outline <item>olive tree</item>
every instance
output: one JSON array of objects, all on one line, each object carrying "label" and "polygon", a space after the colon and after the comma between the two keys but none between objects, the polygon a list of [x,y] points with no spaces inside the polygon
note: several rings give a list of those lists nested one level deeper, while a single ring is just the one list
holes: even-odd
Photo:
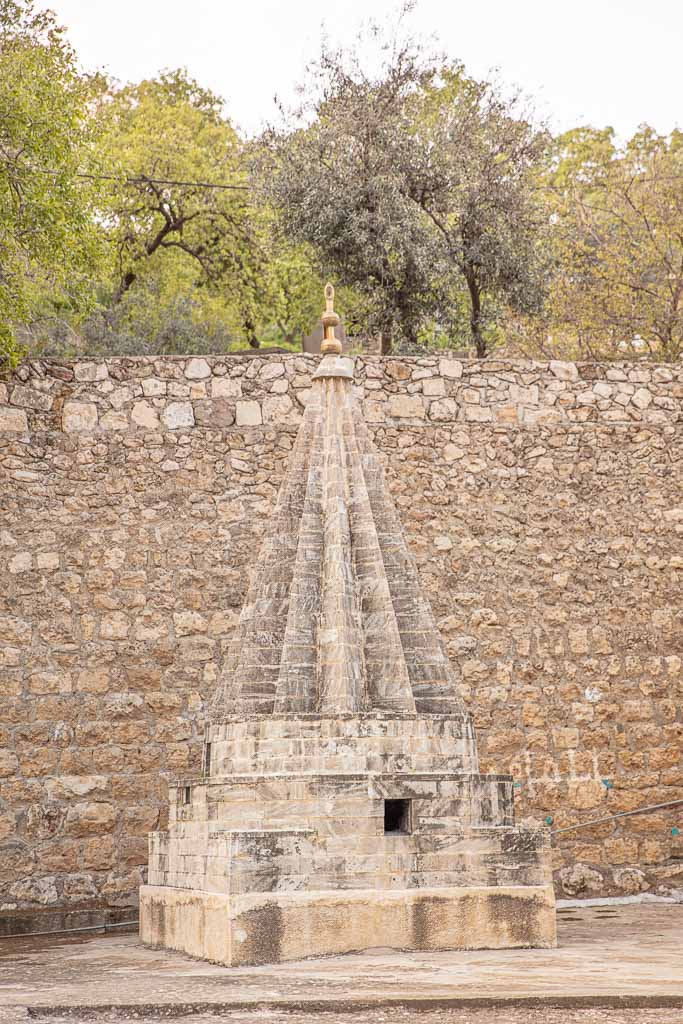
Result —
[{"label": "olive tree", "polygon": [[287,231],[316,248],[326,272],[355,287],[364,298],[369,326],[413,346],[430,320],[448,328],[456,322],[464,293],[469,304],[469,341],[482,357],[489,347],[488,327],[503,305],[526,312],[542,307],[546,278],[545,235],[548,214],[535,187],[537,166],[544,156],[547,136],[519,114],[517,98],[507,97],[490,83],[477,83],[465,75],[461,66],[428,56],[410,40],[403,45],[385,44],[380,71],[368,73],[356,50],[328,52],[309,67],[299,107],[285,112],[284,127],[268,133],[265,186],[282,216]]}]

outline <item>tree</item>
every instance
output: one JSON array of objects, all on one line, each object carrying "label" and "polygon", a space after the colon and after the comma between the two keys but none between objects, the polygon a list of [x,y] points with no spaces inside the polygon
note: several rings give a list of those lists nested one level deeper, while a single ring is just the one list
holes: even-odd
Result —
[{"label": "tree", "polygon": [[91,292],[88,278],[98,258],[97,236],[91,218],[92,188],[78,176],[92,141],[93,127],[88,117],[88,103],[92,94],[92,82],[79,74],[74,54],[50,11],[36,12],[30,0],[0,0],[0,360],[16,361],[21,349],[17,339],[17,328],[30,322],[37,294],[48,289],[72,305],[84,305]]},{"label": "tree", "polygon": [[480,357],[487,353],[494,313],[502,303],[526,312],[542,307],[547,269],[543,240],[547,227],[546,210],[534,191],[536,169],[547,144],[547,137],[516,113],[516,100],[504,98],[492,85],[467,79],[461,68],[426,56],[410,41],[401,46],[385,45],[385,62],[379,75],[368,76],[355,52],[326,53],[309,69],[303,105],[289,114],[284,130],[270,132],[270,191],[290,234],[316,248],[326,269],[363,292],[372,326],[414,347],[429,320],[452,327],[457,322],[464,288],[470,305],[470,339]]},{"label": "tree", "polygon": [[285,112],[286,124],[281,130],[271,129],[265,140],[268,157],[259,163],[259,181],[281,214],[285,233],[292,239],[310,245],[318,255],[324,273],[358,290],[361,301],[350,316],[367,328],[397,343],[417,344],[420,327],[427,318],[438,316],[442,291],[432,227],[405,190],[400,168],[393,166],[390,138],[406,131],[406,99],[429,72],[414,49],[407,47],[375,77],[368,76],[352,52],[325,54],[307,70],[308,87],[299,108]]},{"label": "tree", "polygon": [[104,134],[99,157],[116,177],[104,193],[101,214],[112,248],[115,278],[106,305],[111,306],[111,317],[118,317],[118,308],[134,286],[160,272],[161,260],[177,269],[185,287],[195,292],[194,302],[200,302],[203,289],[210,299],[218,293],[223,295],[230,306],[230,319],[239,321],[239,329],[256,348],[256,300],[263,261],[260,218],[250,208],[241,141],[222,113],[222,100],[179,71],[118,89],[111,87],[101,97],[99,114]]},{"label": "tree", "polygon": [[520,115],[518,99],[506,97],[489,83],[471,80],[458,65],[442,67],[435,78],[427,79],[409,102],[415,111],[410,120],[415,126],[405,140],[397,136],[390,154],[395,164],[401,167],[408,194],[434,225],[440,245],[440,264],[463,276],[469,298],[471,339],[478,356],[485,357],[491,344],[486,332],[505,308],[526,314],[538,312],[543,308],[549,269],[547,244],[548,212],[536,189],[536,177],[548,144],[548,134],[535,128],[527,117]]},{"label": "tree", "polygon": [[683,350],[683,134],[676,131],[666,138],[643,126],[624,147],[617,147],[612,130],[578,129],[560,136],[546,184],[556,223],[555,245],[557,270],[546,311],[543,344],[571,355],[593,358],[645,353],[675,360]]}]

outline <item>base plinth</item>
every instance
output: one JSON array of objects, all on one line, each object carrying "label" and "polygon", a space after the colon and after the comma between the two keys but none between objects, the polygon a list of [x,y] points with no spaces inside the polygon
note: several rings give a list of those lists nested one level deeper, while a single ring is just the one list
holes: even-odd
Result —
[{"label": "base plinth", "polygon": [[145,944],[182,951],[199,958],[234,966],[271,963],[385,947],[409,950],[548,948],[556,946],[555,902],[552,885],[396,890],[378,890],[286,892],[234,896],[162,886],[143,886],[140,891],[140,939]]}]

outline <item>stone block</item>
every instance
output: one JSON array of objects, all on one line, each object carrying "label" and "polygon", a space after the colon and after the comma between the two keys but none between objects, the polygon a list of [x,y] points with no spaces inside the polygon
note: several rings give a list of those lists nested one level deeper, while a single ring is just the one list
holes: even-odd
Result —
[{"label": "stone block", "polygon": [[176,635],[181,636],[206,633],[208,628],[206,619],[197,612],[188,611],[173,614],[174,627]]},{"label": "stone block", "polygon": [[211,394],[213,398],[236,398],[242,396],[242,388],[240,380],[235,380],[229,377],[213,378],[211,385]]},{"label": "stone block", "polygon": [[457,418],[458,405],[453,399],[447,398],[445,399],[431,401],[429,407],[429,419],[437,421],[451,421]]},{"label": "stone block", "polygon": [[259,369],[258,376],[261,381],[268,381],[283,376],[285,373],[285,369],[283,364],[279,362],[265,361]]},{"label": "stone block", "polygon": [[638,388],[631,397],[631,403],[637,408],[641,410],[647,409],[652,402],[653,397],[650,391],[645,388]]},{"label": "stone block", "polygon": [[158,378],[151,377],[142,379],[141,384],[143,394],[146,398],[153,397],[161,397],[166,395],[167,391],[167,382]]},{"label": "stone block", "polygon": [[195,380],[202,380],[211,377],[211,369],[207,361],[203,358],[190,358],[185,367],[185,375],[188,379]]},{"label": "stone block", "polygon": [[128,429],[128,419],[125,413],[119,410],[109,410],[101,415],[99,422],[100,428],[104,430],[116,430],[123,431]]},{"label": "stone block", "polygon": [[463,366],[462,362],[448,358],[441,358],[439,361],[439,372],[441,376],[451,379],[461,379],[463,372]]},{"label": "stone block", "polygon": [[388,412],[391,417],[400,418],[412,418],[425,419],[425,410],[422,399],[419,395],[390,395],[388,403]]},{"label": "stone block", "polygon": [[25,433],[28,429],[28,425],[27,414],[23,409],[0,405],[0,432],[18,432]]},{"label": "stone block", "polygon": [[74,367],[74,375],[76,380],[80,382],[92,382],[106,380],[109,376],[107,364],[104,362],[83,362],[81,363],[76,363]]},{"label": "stone block", "polygon": [[428,397],[440,397],[445,396],[446,392],[445,383],[443,379],[438,377],[428,378],[423,380],[422,385],[422,393]]},{"label": "stone block", "polygon": [[79,801],[69,808],[64,826],[65,832],[70,835],[78,837],[93,836],[102,836],[114,828],[117,818],[117,811],[113,804],[105,801]]},{"label": "stone block", "polygon": [[485,407],[474,405],[467,405],[464,410],[465,418],[467,422],[489,422],[493,419],[492,411],[489,407]]},{"label": "stone block", "polygon": [[160,421],[156,409],[147,401],[142,400],[134,403],[131,412],[131,419],[136,426],[149,430],[158,430],[160,427]]},{"label": "stone block", "polygon": [[12,405],[45,412],[50,410],[53,404],[53,396],[46,392],[20,385],[15,385],[12,391],[10,400]]},{"label": "stone block", "polygon": [[161,417],[163,423],[167,428],[172,430],[193,427],[195,423],[194,413],[192,405],[188,402],[171,402],[166,406],[162,412]]},{"label": "stone block", "polygon": [[262,407],[263,422],[281,422],[287,420],[290,416],[294,408],[292,401],[287,394],[279,396],[268,397],[263,400]]},{"label": "stone block", "polygon": [[235,421],[237,426],[253,426],[260,425],[263,423],[260,404],[252,400],[246,401],[237,401],[235,409]]},{"label": "stone block", "polygon": [[66,433],[79,432],[89,432],[95,430],[98,425],[98,412],[97,407],[94,403],[75,401],[65,401],[62,413],[62,428]]},{"label": "stone block", "polygon": [[579,373],[578,368],[575,363],[555,360],[549,362],[549,369],[553,376],[560,380],[564,381],[573,382],[579,379]]},{"label": "stone block", "polygon": [[149,885],[140,891],[140,935],[143,943],[180,950],[197,957],[234,966],[282,962],[313,956],[338,954],[389,945],[397,950],[471,949],[471,935],[480,936],[475,948],[553,947],[556,943],[554,900],[551,886],[442,888],[391,891],[255,893],[239,897]]},{"label": "stone block", "polygon": [[408,380],[411,376],[411,368],[403,362],[395,360],[388,360],[384,365],[385,372],[391,379],[399,381]]}]

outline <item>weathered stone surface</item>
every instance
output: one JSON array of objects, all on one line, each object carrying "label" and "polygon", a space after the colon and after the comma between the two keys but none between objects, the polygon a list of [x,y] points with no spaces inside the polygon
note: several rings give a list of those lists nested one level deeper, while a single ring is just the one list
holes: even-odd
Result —
[{"label": "weathered stone surface", "polygon": [[151,430],[159,429],[160,425],[159,418],[156,410],[148,401],[138,401],[133,406],[131,412],[131,416],[133,423],[140,427]]},{"label": "weathered stone surface", "polygon": [[110,410],[102,415],[99,421],[100,429],[107,430],[128,430],[128,419],[125,413],[118,410]]},{"label": "weathered stone surface", "polygon": [[565,362],[554,360],[549,362],[549,370],[559,380],[572,382],[578,380],[579,374],[576,364],[569,362]]},{"label": "weathered stone surface", "polygon": [[116,821],[116,808],[109,802],[84,802],[80,801],[72,805],[67,814],[65,825],[65,830],[68,834],[76,836],[100,835],[110,830]]},{"label": "weathered stone surface", "polygon": [[249,426],[260,425],[263,421],[261,409],[258,403],[254,401],[238,401],[236,404],[236,422],[237,426]]},{"label": "weathered stone surface", "polygon": [[229,377],[215,378],[212,382],[211,389],[212,397],[217,398],[231,398],[240,397],[242,393],[241,381],[233,379]]},{"label": "weathered stone surface", "polygon": [[26,432],[28,429],[27,413],[22,409],[9,407],[0,405],[0,432]]},{"label": "weathered stone surface", "polygon": [[456,419],[458,411],[458,407],[455,401],[451,399],[444,399],[431,402],[429,409],[429,418],[436,421],[451,421]]},{"label": "weathered stone surface", "polygon": [[448,358],[443,358],[439,360],[439,373],[444,377],[450,379],[458,379],[462,377],[463,371],[463,366],[462,362]]},{"label": "weathered stone surface", "polygon": [[24,387],[20,385],[16,385],[12,391],[11,401],[13,405],[19,406],[25,408],[47,411],[52,407],[53,399],[51,395],[42,391],[32,388]]},{"label": "weathered stone surface", "polygon": [[145,397],[150,398],[165,396],[167,392],[168,385],[166,381],[155,377],[146,377],[141,380],[142,393]]},{"label": "weathered stone surface", "polygon": [[446,395],[446,388],[444,379],[440,377],[424,379],[422,385],[422,392],[425,396],[434,397],[440,397]]},{"label": "weathered stone surface", "polygon": [[69,433],[72,432],[91,431],[97,428],[98,422],[98,415],[97,406],[93,403],[73,401],[67,401],[64,405],[62,417],[62,426],[64,431]]},{"label": "weathered stone surface", "polygon": [[387,946],[400,950],[471,949],[475,933],[482,948],[553,947],[556,943],[554,899],[551,886],[506,888],[480,887],[401,891],[268,894],[267,898],[230,898],[218,893],[190,892],[158,886],[145,886],[141,893],[140,940],[153,946],[160,945],[219,963],[235,966],[280,962]]},{"label": "weathered stone surface", "polygon": [[29,572],[33,566],[33,558],[30,552],[20,552],[10,557],[7,563],[7,568],[9,573],[14,574]]},{"label": "weathered stone surface", "polygon": [[[444,375],[436,358],[400,360],[420,375],[401,382],[383,372],[384,359],[358,359],[357,377],[379,384],[365,406],[420,576],[441,626],[464,695],[476,718],[482,770],[513,770],[521,783],[515,798],[521,820],[542,823],[549,814],[561,825],[679,796],[681,784],[680,587],[683,529],[681,498],[683,367],[651,367],[647,381],[631,381],[629,364],[579,364],[565,381],[543,364],[459,361],[455,376]],[[0,641],[1,748],[9,766],[0,797],[19,827],[30,805],[47,803],[51,779],[92,774],[106,774],[119,816],[110,829],[61,850],[57,836],[42,840],[41,857],[66,865],[40,868],[60,886],[62,874],[90,871],[101,894],[110,876],[124,887],[129,874],[120,851],[123,835],[144,836],[145,829],[122,819],[133,804],[158,814],[166,804],[165,778],[196,771],[201,763],[201,716],[217,683],[296,429],[295,421],[246,432],[243,424],[172,431],[135,423],[131,410],[143,399],[160,413],[169,402],[197,401],[170,389],[192,383],[184,377],[185,358],[130,360],[119,385],[120,360],[108,360],[99,380],[79,380],[69,366],[20,383],[57,397],[48,411],[10,405],[14,378],[0,384],[0,431],[6,411],[32,430],[30,447],[7,432],[0,441],[0,491],[7,499],[0,528],[0,573],[6,585],[0,615],[29,623],[31,630]],[[605,827],[557,836],[556,873],[579,862],[600,876],[588,895],[624,894],[612,872],[632,866],[644,872],[652,893],[679,887],[670,821],[658,815],[623,819]],[[388,398],[425,379],[443,380],[455,417],[388,424]],[[220,380],[242,392],[224,400],[252,403],[257,416],[273,382],[244,374],[272,357],[209,358],[208,395]],[[62,433],[60,401],[95,404],[103,413],[113,408],[129,414],[129,430]],[[279,354],[294,405],[309,390],[314,358]],[[457,413],[459,387],[483,388],[493,421],[467,424]],[[139,720],[105,718],[105,695],[127,691],[144,698]],[[177,637],[172,618],[190,610],[206,618],[208,633]],[[511,403],[508,384],[539,387],[538,407]],[[102,636],[101,624],[116,612],[131,624],[118,640]],[[197,651],[205,660],[187,661],[181,643],[209,639],[216,645]],[[637,842],[636,860],[611,864],[632,848],[605,845],[611,839]],[[649,423],[657,398],[673,402],[661,422]],[[51,732],[40,743],[21,730],[36,721]],[[577,395],[592,390],[597,400],[580,419]],[[641,386],[654,398],[642,411],[629,400]],[[445,534],[453,540],[452,550],[439,551],[432,541]],[[600,381],[631,390],[603,395]],[[179,722],[191,724],[189,739],[178,739]],[[547,410],[555,422],[528,419]],[[12,884],[27,871],[17,860]],[[586,792],[601,803],[582,808]],[[165,460],[183,469],[162,473]],[[66,810],[77,796],[57,798]],[[92,385],[116,385],[109,393]]]},{"label": "weathered stone surface", "polygon": [[290,398],[286,395],[275,397],[269,397],[264,399],[262,405],[262,413],[264,422],[279,422],[286,419],[291,415],[293,408],[293,404]]},{"label": "weathered stone surface", "polygon": [[194,412],[191,404],[187,402],[172,402],[167,405],[162,413],[162,420],[165,426],[171,429],[180,429],[194,426]]},{"label": "weathered stone surface", "polygon": [[601,874],[585,864],[577,863],[570,867],[562,869],[558,875],[563,892],[570,897],[583,897],[600,892],[603,886],[603,878]]},{"label": "weathered stone surface", "polygon": [[412,418],[425,419],[425,409],[422,400],[419,395],[391,395],[388,402],[388,412],[390,416],[400,418]]},{"label": "weathered stone surface", "polygon": [[205,379],[211,377],[211,369],[207,361],[203,358],[193,358],[188,361],[185,370],[185,376],[190,379],[195,380]]},{"label": "weathered stone surface", "polygon": [[84,362],[82,363],[76,363],[74,367],[74,376],[77,381],[88,382],[102,381],[109,377],[107,363],[102,362],[98,363],[92,362]]},{"label": "weathered stone surface", "polygon": [[276,378],[283,376],[285,372],[285,368],[283,364],[275,360],[269,360],[261,365],[258,372],[259,378],[264,381],[270,381]]}]

